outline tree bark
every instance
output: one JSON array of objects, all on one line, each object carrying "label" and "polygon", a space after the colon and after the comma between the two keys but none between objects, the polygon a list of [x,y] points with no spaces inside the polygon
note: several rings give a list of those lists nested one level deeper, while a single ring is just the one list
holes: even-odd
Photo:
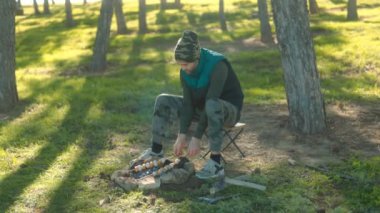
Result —
[{"label": "tree bark", "polygon": [[71,1],[69,0],[65,0],[65,4],[66,20],[66,25],[67,27],[71,27],[75,25],[75,23],[73,19],[72,12],[72,8]]},{"label": "tree bark", "polygon": [[17,0],[16,11],[16,15],[24,15],[24,11],[22,5],[21,4],[21,0]]},{"label": "tree bark", "polygon": [[317,14],[319,9],[318,5],[316,0],[309,0],[309,8],[310,14]]},{"label": "tree bark", "polygon": [[122,0],[114,0],[114,7],[117,23],[117,33],[120,34],[127,34],[127,27],[124,14],[123,11],[123,5]]},{"label": "tree bark", "polygon": [[51,1],[53,6],[54,4],[55,6],[55,1],[54,0]]},{"label": "tree bark", "polygon": [[49,1],[48,0],[44,0],[44,14],[50,14],[49,3]]},{"label": "tree bark", "polygon": [[160,10],[165,10],[166,8],[167,1],[165,0],[160,0]]},{"label": "tree bark", "polygon": [[15,20],[16,2],[13,0],[0,0],[0,22],[1,20],[0,29],[0,112],[6,112],[10,110],[17,104],[18,100],[18,95],[16,83],[15,70]]},{"label": "tree bark", "polygon": [[219,14],[220,24],[222,31],[228,31],[226,21],[224,10],[224,0],[219,0]]},{"label": "tree bark", "polygon": [[355,0],[349,0],[347,4],[347,20],[353,21],[358,20],[357,5],[357,1]]},{"label": "tree bark", "polygon": [[142,34],[146,33],[148,31],[147,27],[146,16],[146,4],[145,0],[139,0],[139,33]]},{"label": "tree bark", "polygon": [[267,0],[258,0],[258,10],[260,22],[261,40],[264,43],[274,43],[272,34],[271,27],[269,21],[268,11],[267,6]]},{"label": "tree bark", "polygon": [[175,4],[178,8],[179,6],[180,8],[181,4],[180,0],[175,0]]},{"label": "tree bark", "polygon": [[87,4],[87,0],[84,0],[83,3],[83,5],[86,5]]},{"label": "tree bark", "polygon": [[40,14],[37,2],[36,0],[33,0],[33,4],[34,10],[35,15],[39,15]]},{"label": "tree bark", "polygon": [[293,129],[302,133],[308,134],[312,134],[324,131],[326,128],[326,121],[324,102],[323,96],[321,92],[319,76],[316,64],[316,59],[313,42],[311,35],[307,8],[305,0],[272,0],[272,4],[277,35],[284,73],[285,86],[287,98],[289,113],[290,124]]},{"label": "tree bark", "polygon": [[102,0],[100,15],[98,21],[98,25],[96,37],[94,46],[93,51],[93,57],[92,61],[90,65],[90,71],[95,72],[101,72],[105,71],[107,66],[106,55],[108,47],[108,42],[109,38],[112,19],[113,11],[113,0]]}]

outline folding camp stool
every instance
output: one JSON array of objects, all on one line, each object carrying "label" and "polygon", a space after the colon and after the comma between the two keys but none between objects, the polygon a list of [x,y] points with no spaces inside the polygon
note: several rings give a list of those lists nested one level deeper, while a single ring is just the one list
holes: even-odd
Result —
[{"label": "folding camp stool", "polygon": [[[238,122],[232,127],[224,127],[223,130],[223,135],[225,139],[226,137],[228,141],[226,146],[223,148],[221,152],[225,151],[231,144],[239,151],[242,157],[245,157],[244,153],[241,150],[236,143],[237,138],[239,137],[242,132],[243,132],[246,125],[247,124]],[[210,153],[210,150],[209,150],[201,157],[204,158]],[[223,157],[222,159],[226,164],[226,162]],[[233,134],[234,133],[236,134]]]}]

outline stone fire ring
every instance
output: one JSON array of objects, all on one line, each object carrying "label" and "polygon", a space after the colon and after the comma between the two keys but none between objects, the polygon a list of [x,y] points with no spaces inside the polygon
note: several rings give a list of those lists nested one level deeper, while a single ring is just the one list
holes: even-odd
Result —
[{"label": "stone fire ring", "polygon": [[126,191],[130,191],[136,189],[142,189],[142,190],[159,188],[161,184],[182,184],[186,182],[195,171],[194,164],[186,158],[182,157],[178,159],[180,160],[171,161],[166,158],[166,162],[175,162],[179,162],[179,164],[166,170],[159,175],[155,174],[155,175],[150,174],[139,178],[136,178],[131,175],[136,167],[140,166],[146,163],[141,161],[133,164],[133,166],[125,168],[124,169],[115,171],[111,176],[111,180]]}]

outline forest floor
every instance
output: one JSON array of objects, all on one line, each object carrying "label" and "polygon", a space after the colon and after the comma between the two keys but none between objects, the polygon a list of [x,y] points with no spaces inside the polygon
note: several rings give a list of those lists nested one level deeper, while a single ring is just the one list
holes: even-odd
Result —
[{"label": "forest floor", "polygon": [[[260,42],[260,23],[257,17],[257,0],[232,0],[225,3],[229,32],[220,31],[217,1],[208,0],[200,2],[183,0],[183,8],[160,11],[158,0],[147,3],[149,34],[138,34],[138,1],[124,0],[124,11],[130,32],[125,35],[115,34],[116,22],[112,24],[107,57],[108,65],[106,73],[87,73],[87,68],[92,59],[92,49],[96,34],[100,4],[73,5],[74,18],[77,25],[71,29],[65,26],[65,5],[53,5],[50,15],[33,15],[33,7],[24,7],[26,16],[16,16],[16,36],[17,86],[20,102],[9,114],[0,114],[0,212],[232,212],[380,212],[380,63],[379,0],[362,0],[359,5],[360,21],[346,21],[345,1],[319,0],[320,13],[309,16],[322,92],[326,105],[326,131],[315,135],[304,135],[294,132],[289,126],[281,56],[276,45],[266,45]],[[181,94],[181,87],[178,78],[178,66],[173,61],[173,48],[183,29],[192,29],[198,33],[201,46],[223,53],[230,61],[241,82],[245,96],[241,122],[246,123],[245,130],[236,142],[247,157],[242,158],[237,150],[232,147],[223,152],[227,177],[246,175],[244,180],[267,186],[266,192],[238,186],[227,187],[216,195],[241,195],[214,205],[199,202],[198,197],[209,195],[209,185],[192,178],[184,185],[163,186],[157,190],[125,192],[110,180],[111,173],[124,167],[150,145],[151,119],[155,98],[160,93]],[[164,149],[166,157],[173,158],[171,147],[176,137],[176,129]],[[198,157],[191,159],[198,170],[204,164],[204,159]],[[202,141],[202,154],[208,150],[205,137]]]}]

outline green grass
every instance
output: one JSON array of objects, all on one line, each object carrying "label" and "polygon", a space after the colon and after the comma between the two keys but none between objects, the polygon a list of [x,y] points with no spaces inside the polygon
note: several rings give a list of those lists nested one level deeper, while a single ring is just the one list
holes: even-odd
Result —
[{"label": "green grass", "polygon": [[[261,174],[252,175],[252,180],[269,186],[269,190],[264,193],[233,187],[228,188],[225,193],[242,193],[240,197],[212,206],[197,202],[195,198],[205,192],[204,188],[188,193],[172,191],[158,191],[155,207],[148,203],[149,194],[139,191],[125,193],[117,188],[109,187],[109,182],[105,176],[127,164],[132,159],[131,150],[140,150],[148,145],[151,115],[155,96],[162,92],[179,94],[181,92],[176,65],[172,61],[172,49],[182,30],[193,29],[199,33],[201,42],[216,50],[224,51],[226,46],[234,47],[247,38],[259,38],[259,21],[251,15],[257,12],[256,0],[225,1],[229,32],[219,30],[217,1],[199,1],[182,0],[183,8],[159,12],[158,1],[149,2],[147,18],[150,33],[138,36],[137,1],[124,1],[124,11],[130,33],[126,35],[116,35],[113,22],[108,58],[109,67],[105,75],[88,75],[84,72],[91,58],[96,29],[99,4],[73,5],[74,19],[77,25],[72,28],[65,28],[64,6],[59,5],[51,6],[52,15],[46,16],[34,16],[32,7],[24,7],[26,15],[17,18],[17,82],[21,103],[10,113],[8,119],[0,120],[0,211],[13,212],[45,211],[50,212],[96,212],[135,211],[192,212],[237,212],[254,211],[315,212],[315,208],[322,207],[331,212],[367,212],[379,207],[379,187],[372,188],[371,181],[379,180],[379,158],[364,160],[353,159],[345,164],[334,167],[334,171],[345,172],[355,177],[355,183],[347,183],[333,175],[285,165],[268,165],[269,169]],[[376,0],[360,1],[359,22],[345,22],[345,12],[338,9],[345,6],[345,1],[323,1],[319,2],[322,12],[311,17],[311,23],[323,91],[327,102],[337,101],[379,103],[380,95],[380,19],[379,6]],[[245,49],[241,51],[226,51],[241,81],[246,97],[245,104],[276,104],[285,102],[280,55],[276,48]],[[112,202],[101,207],[97,203],[107,196],[112,196]],[[362,179],[368,173],[370,178]]]}]

